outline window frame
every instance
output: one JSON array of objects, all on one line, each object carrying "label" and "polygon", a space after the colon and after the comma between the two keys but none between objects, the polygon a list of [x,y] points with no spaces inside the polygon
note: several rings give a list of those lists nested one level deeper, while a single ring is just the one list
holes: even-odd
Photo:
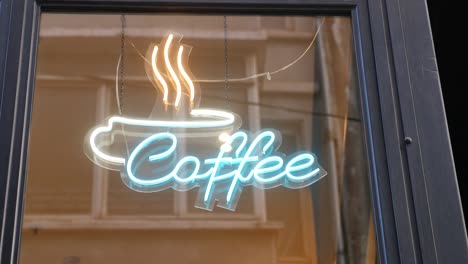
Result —
[{"label": "window frame", "polygon": [[171,0],[2,0],[0,12],[0,196],[2,228],[0,236],[0,263],[17,263],[20,245],[29,132],[35,77],[35,70],[40,16],[42,12],[135,13],[164,12],[174,13],[225,14],[338,15],[348,15],[352,18],[353,41],[360,94],[370,184],[379,263],[419,262],[432,263],[468,263],[468,249],[465,229],[438,74],[425,0],[400,1],[392,0]]}]

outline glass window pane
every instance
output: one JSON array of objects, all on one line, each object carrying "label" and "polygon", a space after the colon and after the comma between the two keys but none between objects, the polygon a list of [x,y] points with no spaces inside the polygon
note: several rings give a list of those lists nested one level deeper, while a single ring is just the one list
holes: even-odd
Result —
[{"label": "glass window pane", "polygon": [[[356,79],[350,18],[344,17],[239,15],[226,17],[226,24],[223,16],[170,14],[126,15],[123,38],[121,15],[61,14],[44,14],[42,18],[29,153],[28,174],[20,263],[133,263],[280,263],[284,264],[337,263],[376,263],[376,249],[361,118],[359,90]],[[205,112],[201,118],[210,118],[209,125],[229,119],[234,112],[235,123],[204,128],[196,112],[212,109],[227,115],[214,118]],[[245,146],[231,138],[242,130],[248,139]],[[314,182],[303,175],[321,175],[326,171],[327,175]],[[272,132],[276,149],[266,146],[272,135],[260,132]],[[271,172],[262,169],[280,162],[284,162]],[[211,177],[224,177],[208,189]],[[231,187],[238,200],[227,201]],[[115,122],[110,130],[101,129],[111,120]],[[162,179],[169,174],[168,180],[149,184],[149,180]],[[93,131],[107,132],[92,138]],[[254,144],[254,137],[266,136]],[[271,176],[271,183],[259,183]],[[239,185],[231,184],[238,175]],[[270,157],[270,163],[259,164]],[[226,139],[219,135],[228,132]],[[97,142],[93,150],[90,142]],[[195,159],[201,162],[198,169]]]}]

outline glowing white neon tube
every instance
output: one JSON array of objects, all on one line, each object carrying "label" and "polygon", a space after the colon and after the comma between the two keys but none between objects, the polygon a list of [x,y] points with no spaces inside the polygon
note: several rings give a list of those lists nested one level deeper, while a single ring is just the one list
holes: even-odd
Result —
[{"label": "glowing white neon tube", "polygon": [[114,164],[118,164],[125,165],[125,159],[121,157],[117,157],[106,154],[99,149],[96,144],[96,137],[100,134],[108,132],[112,130],[114,123],[146,127],[155,127],[159,128],[163,127],[170,128],[220,128],[233,125],[236,119],[235,115],[231,113],[219,110],[205,109],[195,109],[191,111],[191,116],[205,119],[194,121],[175,121],[153,120],[135,119],[118,116],[114,116],[109,119],[106,127],[99,127],[92,131],[90,135],[89,142],[91,149],[95,155],[104,161]]},{"label": "glowing white neon tube", "polygon": [[177,92],[175,101],[174,103],[175,107],[178,107],[181,97],[181,85],[176,73],[175,72],[172,67],[169,58],[169,50],[171,43],[173,39],[173,35],[171,34],[170,34],[166,42],[164,49],[164,55],[166,66],[172,78],[176,85]]},{"label": "glowing white neon tube", "polygon": [[195,93],[195,89],[194,85],[192,81],[183,67],[182,60],[183,46],[180,46],[179,48],[177,61],[178,63],[178,67],[181,74],[187,83],[189,87],[190,91],[190,101],[193,102],[194,100]]},{"label": "glowing white neon tube", "polygon": [[168,102],[168,86],[164,79],[160,73],[157,68],[156,60],[157,58],[158,46],[155,46],[152,53],[152,57],[151,59],[152,65],[152,69],[157,79],[161,84],[163,86],[164,94],[163,100],[166,105]]}]

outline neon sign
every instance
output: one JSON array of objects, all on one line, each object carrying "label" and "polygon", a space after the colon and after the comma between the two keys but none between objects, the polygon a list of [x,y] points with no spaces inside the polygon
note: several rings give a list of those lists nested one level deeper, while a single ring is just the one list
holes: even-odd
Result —
[{"label": "neon sign", "polygon": [[[189,120],[153,120],[114,116],[108,119],[105,125],[91,129],[85,140],[85,151],[91,160],[102,167],[120,171],[123,182],[131,189],[142,192],[156,192],[169,188],[183,192],[199,186],[199,192],[195,206],[207,210],[212,210],[215,205],[231,210],[235,210],[242,192],[243,187],[251,185],[263,189],[273,188],[279,186],[295,189],[306,187],[324,177],[327,173],[318,163],[315,155],[309,152],[299,152],[287,156],[277,150],[281,144],[281,134],[273,129],[265,129],[253,134],[239,130],[241,121],[237,114],[215,109],[191,109]],[[189,88],[190,107],[194,106],[195,90],[194,85],[181,63],[181,56],[184,46],[179,47],[177,60],[179,72],[175,72],[170,63],[168,50],[173,39],[172,33],[166,40],[164,46],[164,56],[168,81],[164,80],[157,63],[157,45],[151,49],[151,68],[153,72],[153,81],[159,83],[162,88],[164,105],[169,105],[169,92],[168,82],[173,82],[177,93],[173,106],[178,110],[183,99],[181,91],[183,85]],[[128,151],[114,151],[111,146],[120,138],[127,145],[131,145]],[[204,138],[217,137],[221,143],[210,148],[212,141]],[[177,79],[179,73],[183,78]],[[181,139],[184,144],[178,144]]]}]

